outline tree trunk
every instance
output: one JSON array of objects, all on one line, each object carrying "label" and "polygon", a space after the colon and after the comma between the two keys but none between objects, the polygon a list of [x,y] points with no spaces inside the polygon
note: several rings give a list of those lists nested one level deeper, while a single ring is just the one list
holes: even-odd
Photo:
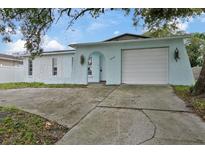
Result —
[{"label": "tree trunk", "polygon": [[205,93],[205,54],[203,57],[203,63],[201,71],[198,79],[193,89],[192,94],[195,95],[199,95]]}]

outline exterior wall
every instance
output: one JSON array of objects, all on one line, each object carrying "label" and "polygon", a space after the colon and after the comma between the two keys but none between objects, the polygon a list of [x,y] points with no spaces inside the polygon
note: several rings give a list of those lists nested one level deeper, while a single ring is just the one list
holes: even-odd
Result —
[{"label": "exterior wall", "polygon": [[[170,43],[169,56],[169,83],[173,85],[192,85],[195,83],[195,79],[194,78],[193,73],[189,59],[183,40],[174,40],[176,41],[172,41],[171,45]],[[176,48],[177,47],[179,51],[179,55],[180,59],[176,62],[176,61],[174,58],[174,52]]]},{"label": "exterior wall", "polygon": [[[35,57],[35,58],[33,61],[33,75],[31,76],[28,75],[28,57],[24,58],[24,68],[25,82],[42,82],[51,84],[68,83],[72,83],[71,79],[72,69],[72,60],[73,54],[63,54],[61,55],[44,55],[39,57]],[[57,58],[57,76],[53,76],[52,71],[52,58]]]},{"label": "exterior wall", "polygon": [[0,59],[0,66],[17,66],[21,65],[21,62],[13,61],[10,60]]},{"label": "exterior wall", "polygon": [[[74,59],[74,64],[72,78],[73,82],[77,84],[86,84],[88,83],[87,74],[87,62],[89,55],[93,53],[94,52],[99,52],[105,56],[106,68],[106,84],[109,85],[121,84],[121,53],[123,49],[152,48],[164,47],[168,47],[169,49],[169,84],[178,85],[190,85],[194,84],[194,80],[193,75],[188,57],[188,56],[185,49],[183,39],[179,38],[180,39],[160,40],[147,41],[129,42],[117,43],[100,45],[84,46],[80,46],[76,49],[76,53]],[[176,62],[174,58],[174,53],[176,48],[180,49],[179,50],[179,53],[180,59]],[[85,57],[86,61],[82,66],[80,63],[80,57],[82,54]]]},{"label": "exterior wall", "polygon": [[0,83],[16,82],[24,82],[25,80],[24,71],[23,67],[6,66],[0,66]]}]

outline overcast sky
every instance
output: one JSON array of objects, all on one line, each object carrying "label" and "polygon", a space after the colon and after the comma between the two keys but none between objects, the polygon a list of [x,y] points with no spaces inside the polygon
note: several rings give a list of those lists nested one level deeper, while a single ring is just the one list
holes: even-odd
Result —
[{"label": "overcast sky", "polygon": [[[107,39],[111,37],[126,33],[143,34],[144,30],[141,24],[136,27],[133,27],[132,22],[132,16],[123,16],[122,12],[118,12],[112,11],[114,12],[108,12],[96,19],[94,19],[88,16],[81,17],[69,30],[66,30],[68,23],[68,19],[64,16],[57,24],[53,25],[44,38],[43,47],[45,51],[58,50],[69,49],[68,44],[72,43],[85,42],[99,41]],[[205,15],[192,19],[189,22],[181,23],[178,25],[180,29],[185,31],[189,33],[196,32],[205,32]],[[25,50],[23,47],[25,42],[20,38],[22,37],[20,31],[18,31],[16,36],[13,37],[13,42],[8,44],[0,42],[0,53],[6,53],[10,54],[14,52],[17,52]]]}]

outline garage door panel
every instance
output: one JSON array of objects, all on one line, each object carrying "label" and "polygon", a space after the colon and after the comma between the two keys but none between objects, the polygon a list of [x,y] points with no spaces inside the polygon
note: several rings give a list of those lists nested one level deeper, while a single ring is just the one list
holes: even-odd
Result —
[{"label": "garage door panel", "polygon": [[[127,54],[128,56],[132,56],[130,57],[124,57],[129,59],[134,57],[138,58],[138,56],[143,56],[146,55],[144,56],[148,55],[146,53],[140,54],[142,53],[138,53],[138,55],[134,55],[137,53],[133,53],[131,54],[127,52],[134,52],[132,50],[128,50],[126,51],[127,50],[124,51],[126,55]],[[161,54],[161,51],[155,51],[157,52],[153,51],[154,54],[160,57],[164,56]],[[142,49],[147,51],[144,51],[144,52],[148,51],[150,54],[151,53],[153,52],[149,52],[148,50],[144,49]],[[136,51],[135,49],[135,52],[139,52],[141,51]],[[153,49],[148,49],[151,50]],[[155,58],[157,57],[152,57]],[[146,58],[145,56],[144,58]],[[151,57],[150,56],[150,58],[151,58]]]},{"label": "garage door panel", "polygon": [[[159,67],[155,65],[164,65],[160,62],[153,63],[147,62],[147,64],[145,64],[149,66],[142,65],[144,64],[142,64],[136,65],[135,63],[131,63],[127,64],[125,62],[125,67],[123,68],[132,68],[130,67],[135,68],[140,68],[140,67],[149,69],[150,64],[151,65],[153,65],[151,66],[157,69]],[[163,61],[163,63],[166,63],[166,61]],[[144,61],[143,61],[140,63],[144,63]],[[158,69],[162,69],[164,68],[160,68]],[[140,61],[138,62],[139,63],[141,62]],[[166,69],[165,67],[164,69]]]},{"label": "garage door panel", "polygon": [[167,84],[168,82],[168,48],[155,48],[153,49],[149,49],[131,50],[127,50],[123,51],[122,56],[122,83],[135,84]]},{"label": "garage door panel", "polygon": [[122,72],[146,72],[155,73],[157,71],[161,71],[161,72],[161,73],[165,73],[166,72],[162,72],[162,71],[167,71],[167,69],[165,68],[156,68],[154,67],[146,69],[145,67],[141,66],[142,67],[136,66],[138,67],[133,68],[133,70],[130,69],[130,67],[126,67],[124,68],[128,68]]},{"label": "garage door panel", "polygon": [[138,60],[138,62],[144,62],[145,60],[150,63],[153,63],[153,61],[157,62],[156,60],[163,59],[159,61],[159,62],[166,61],[164,58],[164,56],[155,58],[150,57],[149,59],[149,57],[141,59],[137,58],[124,59],[126,60],[125,63],[130,64],[131,63],[135,63],[136,60]]},{"label": "garage door panel", "polygon": [[150,77],[150,73],[152,76],[158,76],[160,78],[159,74],[160,75],[164,75],[164,73],[160,73],[163,71],[161,69],[159,72],[159,70],[155,72],[146,71],[132,72],[125,72],[123,73],[128,73],[136,78],[134,75],[143,76],[149,75]]},{"label": "garage door panel", "polygon": [[[143,65],[145,64],[142,62],[146,61],[147,63],[147,64],[152,63],[156,64],[154,63],[160,63],[165,64],[162,62],[164,62],[168,61],[164,59],[164,55],[163,57],[159,57],[154,59],[155,58],[145,58],[141,59],[137,58],[129,59],[124,59],[127,60],[123,63],[130,65],[128,64],[133,64],[131,65],[136,64],[136,62],[137,60],[138,63],[137,64],[140,65],[140,64]],[[159,61],[157,60],[162,59]],[[144,66],[146,67],[147,65]],[[139,63],[140,62],[142,63]]]}]

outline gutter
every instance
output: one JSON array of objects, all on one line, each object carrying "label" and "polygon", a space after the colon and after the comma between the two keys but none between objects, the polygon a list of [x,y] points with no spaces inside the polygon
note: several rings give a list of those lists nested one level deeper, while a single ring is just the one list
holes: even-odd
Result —
[{"label": "gutter", "polygon": [[10,58],[0,57],[1,60],[5,60],[18,62],[22,62],[22,60],[18,59],[14,59]]},{"label": "gutter", "polygon": [[[69,54],[74,54],[77,52],[73,51],[71,52],[57,52],[53,53],[55,52],[51,53],[53,52],[48,53],[50,52],[43,53],[37,56],[43,56],[52,55],[56,55]],[[21,57],[27,57],[32,56],[30,54],[26,54]]]}]

